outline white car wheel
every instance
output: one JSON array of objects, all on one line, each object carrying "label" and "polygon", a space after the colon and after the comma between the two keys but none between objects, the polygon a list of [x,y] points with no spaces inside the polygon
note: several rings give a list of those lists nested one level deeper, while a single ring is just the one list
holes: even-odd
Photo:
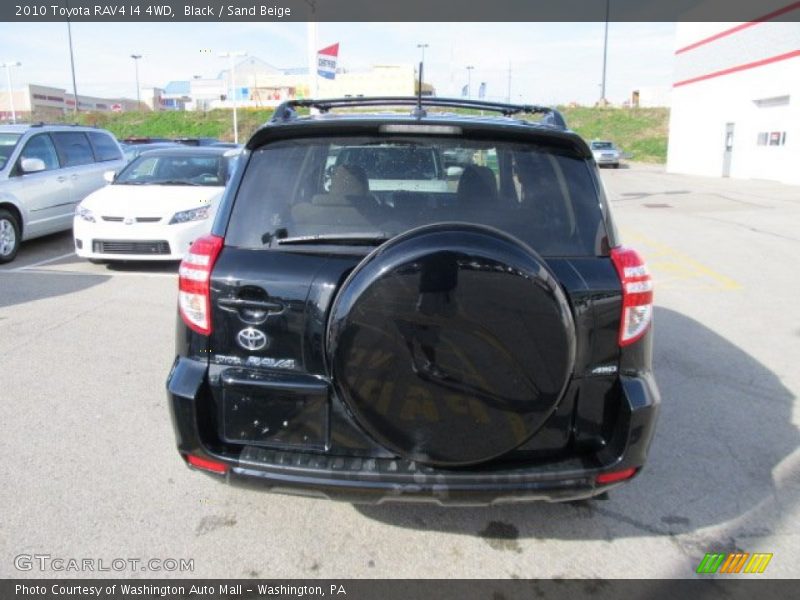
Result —
[{"label": "white car wheel", "polygon": [[4,263],[12,261],[15,257],[19,246],[20,239],[19,226],[14,216],[6,210],[0,210],[0,263]]}]

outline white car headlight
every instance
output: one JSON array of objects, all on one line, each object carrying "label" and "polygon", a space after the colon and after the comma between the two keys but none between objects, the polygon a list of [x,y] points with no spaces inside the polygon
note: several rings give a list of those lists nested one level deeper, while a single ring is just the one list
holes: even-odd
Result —
[{"label": "white car headlight", "polygon": [[208,218],[210,210],[208,206],[197,208],[175,213],[169,222],[169,224],[176,224],[202,220]]},{"label": "white car headlight", "polygon": [[76,216],[87,222],[95,223],[96,220],[92,211],[86,208],[79,204],[76,208]]}]

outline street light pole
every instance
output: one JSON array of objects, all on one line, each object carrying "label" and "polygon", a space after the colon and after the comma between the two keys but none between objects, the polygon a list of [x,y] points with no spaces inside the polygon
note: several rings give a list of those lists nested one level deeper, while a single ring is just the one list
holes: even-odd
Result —
[{"label": "street light pole", "polygon": [[135,54],[131,54],[130,57],[134,60],[135,66],[136,95],[137,103],[137,110],[141,110],[140,91],[139,81],[138,60],[142,58],[142,55]]},{"label": "street light pole", "polygon": [[468,99],[471,99],[471,72],[474,68],[474,66],[470,65],[466,66],[466,67],[468,75],[468,79],[467,94]]},{"label": "street light pole", "polygon": [[237,51],[235,52],[226,52],[219,55],[222,58],[229,58],[231,81],[231,86],[233,94],[233,119],[234,143],[238,144],[238,128],[237,105],[236,93],[235,70],[235,65],[234,58],[247,56],[247,52]]},{"label": "street light pole", "polygon": [[421,49],[422,54],[421,61],[424,66],[425,56],[425,49],[429,47],[429,44],[425,43],[423,44],[417,44],[417,48]]},{"label": "street light pole", "polygon": [[21,64],[18,60],[14,62],[8,62],[4,63],[0,66],[6,69],[7,80],[9,96],[10,105],[12,116],[12,123],[16,124],[16,114],[14,104],[13,94],[13,90],[11,78],[11,68],[21,66]]},{"label": "street light pole", "polygon": [[[74,112],[77,116],[79,103],[77,91],[73,48],[71,32],[71,24],[69,20],[67,20],[68,35],[70,58],[71,73],[73,86],[74,106]],[[68,2],[66,7],[69,7]]]},{"label": "street light pole", "polygon": [[606,78],[607,56],[608,35],[610,0],[606,0],[605,27],[604,39],[603,62],[601,92],[601,98],[600,102],[605,105],[606,101]]}]

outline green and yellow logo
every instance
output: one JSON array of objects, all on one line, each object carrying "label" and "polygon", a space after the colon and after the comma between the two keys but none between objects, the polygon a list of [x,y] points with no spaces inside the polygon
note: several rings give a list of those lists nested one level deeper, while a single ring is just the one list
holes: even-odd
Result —
[{"label": "green and yellow logo", "polygon": [[702,560],[696,570],[697,574],[731,574],[748,573],[752,574],[763,573],[766,569],[773,556],[773,553],[732,553],[728,554],[722,553],[707,553]]}]

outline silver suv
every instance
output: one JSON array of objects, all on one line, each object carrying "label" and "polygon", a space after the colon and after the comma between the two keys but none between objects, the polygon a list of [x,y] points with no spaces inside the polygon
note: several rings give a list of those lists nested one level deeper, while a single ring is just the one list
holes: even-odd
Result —
[{"label": "silver suv", "polygon": [[120,170],[125,163],[121,149],[113,135],[107,131],[88,127],[40,124],[36,125],[0,125],[0,263],[9,262],[15,258],[21,241],[70,229],[76,205],[88,195],[105,184],[104,172]]}]

